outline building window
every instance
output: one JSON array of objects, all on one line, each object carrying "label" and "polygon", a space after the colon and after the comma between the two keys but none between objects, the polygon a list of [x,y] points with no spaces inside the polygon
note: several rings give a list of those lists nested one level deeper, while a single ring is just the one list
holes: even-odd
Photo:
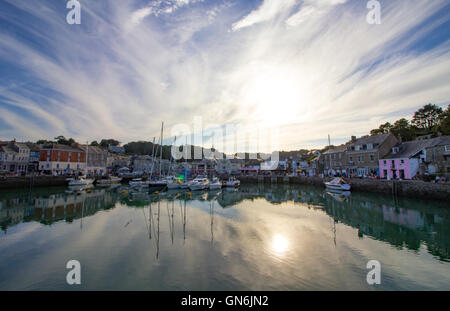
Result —
[{"label": "building window", "polygon": [[404,160],[401,160],[401,164],[404,164]]},{"label": "building window", "polygon": [[372,163],[374,160],[374,155],[370,155],[370,159]]},{"label": "building window", "polygon": [[384,165],[387,165],[387,161],[385,159],[383,162]]}]

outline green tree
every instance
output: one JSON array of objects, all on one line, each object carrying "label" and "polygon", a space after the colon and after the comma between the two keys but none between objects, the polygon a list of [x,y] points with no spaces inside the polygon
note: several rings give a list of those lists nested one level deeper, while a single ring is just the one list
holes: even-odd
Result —
[{"label": "green tree", "polygon": [[440,118],[439,127],[439,131],[444,135],[450,135],[450,104],[445,111],[441,114]]},{"label": "green tree", "polygon": [[392,128],[392,124],[388,122],[387,123],[380,125],[378,129],[375,129],[370,132],[372,134],[370,135],[374,135],[385,134],[390,133],[390,132]]},{"label": "green tree", "polygon": [[413,127],[412,127],[407,119],[404,118],[397,120],[393,125],[389,131],[399,139],[401,138],[403,142],[404,141],[410,141],[414,139],[415,137],[415,131]]},{"label": "green tree", "polygon": [[420,129],[430,132],[434,131],[439,123],[440,117],[443,112],[442,108],[436,105],[430,103],[426,105],[422,108],[415,112],[414,116],[412,120],[412,124],[416,126]]},{"label": "green tree", "polygon": [[121,145],[120,144],[120,142],[114,139],[102,139],[100,143],[101,148],[102,147],[117,146]]},{"label": "green tree", "polygon": [[65,145],[69,145],[69,146],[73,144],[74,142],[75,144],[75,140],[72,138],[67,139],[63,136],[62,135],[55,137],[55,139],[58,144]]},{"label": "green tree", "polygon": [[94,142],[91,142],[90,146],[99,146],[99,143],[96,141],[92,141]]}]

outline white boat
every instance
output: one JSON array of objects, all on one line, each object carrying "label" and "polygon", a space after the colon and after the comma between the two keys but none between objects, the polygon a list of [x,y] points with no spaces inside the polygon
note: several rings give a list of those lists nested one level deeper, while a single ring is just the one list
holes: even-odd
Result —
[{"label": "white boat", "polygon": [[167,188],[170,190],[174,190],[182,188],[181,187],[181,183],[178,178],[177,178],[173,176],[170,176],[166,177],[167,184]]},{"label": "white boat", "polygon": [[81,192],[85,190],[92,189],[93,187],[92,183],[87,185],[81,185],[69,186],[68,190],[66,190],[66,193],[76,193]]},{"label": "white boat", "polygon": [[95,179],[90,179],[85,177],[81,177],[78,179],[73,179],[70,181],[69,182],[69,187],[81,186],[85,186],[93,184],[94,180]]},{"label": "white boat", "polygon": [[209,185],[209,189],[212,190],[220,189],[222,188],[222,184],[219,179],[220,178],[215,177],[215,179],[214,177]]},{"label": "white boat", "polygon": [[184,182],[180,184],[180,189],[189,189],[190,182],[184,181]]},{"label": "white boat", "polygon": [[339,178],[335,178],[330,182],[325,182],[325,186],[329,189],[333,190],[348,191],[351,189],[351,186],[347,183],[341,178],[337,177]]},{"label": "white boat", "polygon": [[117,184],[121,182],[123,178],[117,177],[112,176],[107,179],[105,179],[97,180],[97,186],[109,186],[113,184]]},{"label": "white boat", "polygon": [[140,178],[136,178],[132,180],[129,183],[130,186],[133,187],[145,187],[149,185],[149,182],[144,181]]},{"label": "white boat", "polygon": [[240,186],[240,181],[237,179],[233,177],[229,178],[228,180],[224,182],[224,186],[227,187],[235,187],[235,188]]},{"label": "white boat", "polygon": [[204,190],[208,189],[209,187],[210,182],[209,181],[206,177],[198,176],[189,184],[189,189],[193,191]]}]

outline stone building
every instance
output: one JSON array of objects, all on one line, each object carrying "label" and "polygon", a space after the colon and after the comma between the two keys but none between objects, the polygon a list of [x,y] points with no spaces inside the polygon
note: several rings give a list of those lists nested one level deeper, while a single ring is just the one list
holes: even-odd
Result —
[{"label": "stone building", "polygon": [[89,146],[87,149],[86,145],[78,145],[80,149],[81,149],[86,153],[88,158],[87,161],[87,175],[105,175],[107,172],[107,162],[108,154],[107,150],[97,146]]},{"label": "stone building", "polygon": [[30,148],[24,143],[19,143],[14,140],[10,142],[3,142],[0,146],[0,171],[15,174],[26,174],[28,170],[30,155]]},{"label": "stone building", "polygon": [[450,136],[442,136],[433,139],[433,144],[425,149],[425,160],[423,164],[426,168],[427,173],[432,174],[446,175],[449,176],[450,174]]},{"label": "stone building", "polygon": [[346,158],[346,154],[347,146],[343,144],[338,146],[331,146],[327,151],[322,154],[323,160],[323,169],[324,175],[346,174],[345,167],[347,159]]},{"label": "stone building", "polygon": [[391,152],[392,149],[398,142],[397,138],[392,134],[381,134],[379,135],[367,136],[357,139],[353,136],[349,144],[347,144],[345,153],[346,159],[346,163],[345,168],[347,175],[365,176],[374,175],[379,176],[379,159],[381,159]]}]

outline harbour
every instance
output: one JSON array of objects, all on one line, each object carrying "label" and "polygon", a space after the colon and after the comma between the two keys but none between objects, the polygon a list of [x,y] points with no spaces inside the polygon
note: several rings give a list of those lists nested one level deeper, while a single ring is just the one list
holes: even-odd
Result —
[{"label": "harbour", "polygon": [[[368,193],[352,192],[349,196],[333,193],[312,185],[261,184],[242,184],[239,189],[229,188],[212,191],[191,191],[174,190],[156,194],[134,190],[124,185],[109,189],[96,188],[69,194],[66,188],[39,188],[32,191],[2,191],[0,197],[0,220],[2,232],[0,239],[0,289],[5,290],[99,290],[228,290],[238,287],[244,290],[411,290],[450,289],[450,212],[444,202],[395,198]],[[82,284],[75,289],[66,283],[66,261],[77,259],[82,265]],[[375,288],[366,283],[367,261],[377,259],[382,265],[382,283]]]}]

